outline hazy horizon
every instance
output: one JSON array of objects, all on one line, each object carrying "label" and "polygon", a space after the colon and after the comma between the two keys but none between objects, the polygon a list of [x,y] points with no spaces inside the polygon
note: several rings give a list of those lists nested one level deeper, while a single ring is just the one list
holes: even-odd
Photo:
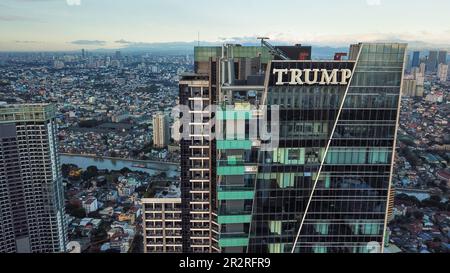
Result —
[{"label": "hazy horizon", "polygon": [[448,13],[450,3],[438,0],[422,1],[392,0],[354,0],[342,1],[320,0],[313,2],[302,0],[259,1],[253,0],[242,1],[228,0],[225,5],[218,1],[197,0],[193,1],[171,0],[158,1],[136,0],[3,0],[0,6],[0,51],[72,51],[84,48],[88,50],[105,49],[114,49],[153,46],[158,43],[192,43],[200,39],[201,43],[244,42],[257,42],[256,37],[261,35],[271,37],[275,43],[298,43],[322,46],[341,47],[357,42],[390,41],[409,42],[412,48],[450,48],[450,28],[448,24]]}]

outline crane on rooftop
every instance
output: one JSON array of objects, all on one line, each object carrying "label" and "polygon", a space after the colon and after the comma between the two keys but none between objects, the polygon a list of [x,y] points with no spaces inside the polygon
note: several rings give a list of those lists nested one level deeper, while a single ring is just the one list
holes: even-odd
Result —
[{"label": "crane on rooftop", "polygon": [[271,54],[278,57],[283,60],[290,60],[290,58],[281,50],[273,46],[265,40],[269,40],[271,38],[267,37],[257,37],[258,40],[261,40],[261,47],[264,47],[268,49]]}]

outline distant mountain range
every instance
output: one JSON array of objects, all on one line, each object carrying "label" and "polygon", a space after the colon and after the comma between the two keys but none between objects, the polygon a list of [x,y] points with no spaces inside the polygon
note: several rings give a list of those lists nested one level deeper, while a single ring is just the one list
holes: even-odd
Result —
[{"label": "distant mountain range", "polygon": [[[97,49],[91,51],[100,52],[109,52],[117,50],[120,50],[124,52],[149,52],[154,53],[177,54],[192,54],[195,46],[220,46],[224,43],[236,43],[245,46],[258,46],[259,42],[237,41],[219,41],[217,42],[193,41],[191,42],[173,42],[151,43],[125,43],[124,46],[116,49]],[[312,50],[313,58],[329,58],[337,52],[348,52],[348,46],[326,46],[318,44],[310,44],[304,41],[303,45],[312,45]],[[395,42],[408,43],[408,50],[416,50],[425,52],[432,49],[436,50],[437,49],[450,51],[450,45],[440,44],[434,44],[418,41],[404,41],[399,40],[395,41],[375,41],[378,42]],[[271,41],[272,45],[290,45],[287,42]]]},{"label": "distant mountain range", "polygon": [[[91,51],[98,52],[110,52],[114,51],[119,50],[126,53],[139,52],[163,53],[166,54],[193,54],[194,47],[199,45],[202,46],[221,46],[224,42],[178,42],[156,43],[141,43],[129,44],[121,48],[113,49],[97,49]],[[333,55],[337,52],[347,52],[349,47],[333,47],[316,45],[312,45],[313,47],[312,52],[314,58],[328,58]],[[247,42],[243,43],[237,43],[243,46],[259,46],[259,43],[250,43]],[[273,45],[290,45],[287,43],[273,43]]]}]

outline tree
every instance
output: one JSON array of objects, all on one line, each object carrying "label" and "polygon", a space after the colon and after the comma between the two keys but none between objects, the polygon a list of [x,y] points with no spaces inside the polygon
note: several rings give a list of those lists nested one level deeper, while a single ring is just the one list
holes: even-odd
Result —
[{"label": "tree", "polygon": [[97,211],[93,211],[92,213],[91,211],[88,215],[88,217],[97,219],[101,218],[101,216],[99,212]]},{"label": "tree", "polygon": [[73,216],[77,218],[82,218],[86,217],[86,212],[84,208],[78,208],[74,210],[73,209],[71,216]]},{"label": "tree", "polygon": [[63,178],[64,177],[68,177],[70,173],[71,167],[71,165],[66,164],[62,164],[61,169]]},{"label": "tree", "polygon": [[431,197],[422,201],[421,204],[422,207],[429,207],[440,208],[444,207],[444,204],[441,203],[441,198],[438,196],[431,196]]},{"label": "tree", "polygon": [[91,242],[95,243],[96,242],[102,241],[108,238],[107,232],[106,231],[102,229],[97,229],[99,230],[94,230],[91,237]]},{"label": "tree", "polygon": [[120,172],[122,175],[125,175],[131,172],[131,170],[129,168],[125,167],[121,169]]},{"label": "tree", "polygon": [[89,166],[84,173],[83,176],[85,180],[88,180],[97,176],[98,176],[98,168],[95,166]]},{"label": "tree", "polygon": [[147,187],[145,186],[140,186],[136,188],[135,191],[135,192],[140,193],[144,193],[146,191]]},{"label": "tree", "polygon": [[424,213],[420,211],[416,210],[418,211],[414,211],[413,214],[413,216],[414,218],[419,220],[423,219],[424,215]]},{"label": "tree", "polygon": [[80,121],[78,125],[80,126],[78,127],[85,128],[92,128],[97,126],[98,124],[99,123],[95,120],[83,120],[85,121]]},{"label": "tree", "polygon": [[414,196],[410,196],[406,194],[397,194],[395,198],[396,202],[400,203],[400,204],[404,203],[413,205],[418,206],[420,204],[420,200],[419,200]]}]

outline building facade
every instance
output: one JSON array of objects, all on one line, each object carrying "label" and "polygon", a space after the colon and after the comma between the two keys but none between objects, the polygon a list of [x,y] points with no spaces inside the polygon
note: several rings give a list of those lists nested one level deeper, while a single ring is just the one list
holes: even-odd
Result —
[{"label": "building facade", "polygon": [[414,51],[413,53],[412,62],[411,66],[414,68],[415,67],[419,67],[420,63],[420,51]]},{"label": "building facade", "polygon": [[448,65],[442,63],[438,65],[438,77],[440,82],[446,82],[448,77]]},{"label": "building facade", "polygon": [[46,104],[26,104],[22,105],[0,105],[0,229],[0,252],[38,253],[65,252],[67,239],[67,230],[65,217],[62,179],[56,141],[57,127],[55,119],[55,106]]},{"label": "building facade", "polygon": [[167,117],[164,113],[158,112],[153,118],[153,145],[158,148],[165,148],[169,144],[170,138],[170,132],[169,123]]},{"label": "building facade", "polygon": [[438,51],[436,51],[432,50],[434,51],[429,51],[429,54],[427,60],[426,67],[426,71],[430,73],[434,73],[437,71],[438,61]]},{"label": "building facade", "polygon": [[[208,252],[220,252],[219,235],[220,224],[218,219],[219,199],[222,195],[217,186],[217,145],[222,145],[211,138],[211,123],[216,121],[209,106],[215,105],[221,101],[217,96],[221,93],[218,89],[222,81],[245,81],[248,75],[265,69],[270,60],[274,58],[269,49],[257,46],[245,47],[237,45],[231,45],[226,47],[196,47],[194,52],[195,58],[195,73],[181,75],[180,84],[180,104],[188,106],[189,110],[183,116],[189,128],[182,128],[181,151],[181,189],[183,228],[183,252],[203,253]],[[284,50],[285,54],[298,58],[306,59],[310,58],[311,48],[298,46],[277,48],[277,50]],[[226,69],[219,60],[226,55],[232,59]]]},{"label": "building facade", "polygon": [[143,226],[144,248],[144,253],[182,253],[181,216],[181,198],[142,198],[143,214]]},{"label": "building facade", "polygon": [[447,64],[447,58],[448,52],[444,50],[442,50],[438,52],[438,65],[441,64]]},{"label": "building facade", "polygon": [[[269,79],[265,90],[267,94],[265,105],[280,105],[280,134],[279,147],[270,152],[259,152],[259,168],[253,195],[253,203],[247,252],[285,252],[306,253],[351,252],[369,252],[368,245],[375,242],[382,247],[386,223],[395,143],[406,45],[397,44],[360,44],[358,57],[354,60],[338,62],[317,61],[303,62],[272,62],[268,75]],[[350,70],[352,76],[346,81],[341,80],[338,85],[318,82],[300,85],[287,79],[280,85],[275,70],[291,69],[319,71]]]}]

